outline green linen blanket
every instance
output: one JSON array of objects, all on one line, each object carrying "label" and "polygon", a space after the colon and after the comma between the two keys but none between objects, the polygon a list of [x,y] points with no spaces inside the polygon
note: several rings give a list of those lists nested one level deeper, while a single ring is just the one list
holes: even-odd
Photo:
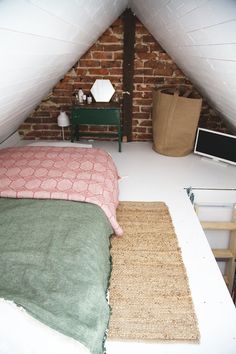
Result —
[{"label": "green linen blanket", "polygon": [[52,328],[81,342],[94,354],[102,353],[104,336],[109,320],[109,306],[106,300],[106,293],[111,269],[110,258],[110,237],[112,230],[110,223],[102,210],[96,205],[87,203],[57,200],[41,200],[0,198],[0,297],[13,301],[24,308],[34,317]]}]

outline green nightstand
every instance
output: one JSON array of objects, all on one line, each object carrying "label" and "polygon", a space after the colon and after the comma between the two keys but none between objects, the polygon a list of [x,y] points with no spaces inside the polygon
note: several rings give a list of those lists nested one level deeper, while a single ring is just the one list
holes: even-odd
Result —
[{"label": "green nightstand", "polygon": [[[71,114],[71,142],[74,142],[74,140],[78,140],[82,136],[94,136],[113,137],[117,137],[119,146],[119,152],[121,152],[121,147],[122,133],[121,128],[120,109],[120,105],[116,103],[93,103],[91,104],[77,105],[72,107]],[[82,132],[78,129],[80,125],[100,125],[115,126],[117,131],[106,133],[107,132],[98,133]]]}]

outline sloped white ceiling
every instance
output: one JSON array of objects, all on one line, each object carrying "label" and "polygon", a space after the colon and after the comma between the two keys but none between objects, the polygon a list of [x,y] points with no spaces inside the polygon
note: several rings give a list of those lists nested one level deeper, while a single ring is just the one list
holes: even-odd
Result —
[{"label": "sloped white ceiling", "polygon": [[129,5],[138,17],[176,62],[218,110],[236,127],[236,0],[130,0],[56,0],[0,0],[0,7],[0,142],[4,141],[9,135],[15,131],[28,115],[73,65],[125,9]]},{"label": "sloped white ceiling", "polygon": [[0,143],[16,130],[34,108],[48,93],[51,89],[100,36],[119,16],[127,6],[127,0],[17,0],[0,0]]}]

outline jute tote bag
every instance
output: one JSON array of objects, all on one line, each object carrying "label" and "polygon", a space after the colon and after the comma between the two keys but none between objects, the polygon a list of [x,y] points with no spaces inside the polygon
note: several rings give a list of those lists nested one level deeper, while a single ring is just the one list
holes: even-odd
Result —
[{"label": "jute tote bag", "polygon": [[153,149],[159,153],[170,156],[183,156],[189,154],[193,149],[196,131],[200,114],[202,102],[202,99],[190,98],[179,96],[179,92],[166,90],[159,90],[153,91],[153,110],[152,114],[153,132]]}]

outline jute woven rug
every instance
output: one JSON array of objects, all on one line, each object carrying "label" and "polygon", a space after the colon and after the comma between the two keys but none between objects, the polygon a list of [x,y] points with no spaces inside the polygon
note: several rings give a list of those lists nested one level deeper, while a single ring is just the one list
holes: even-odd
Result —
[{"label": "jute woven rug", "polygon": [[122,340],[165,341],[176,341],[199,342],[199,333],[187,278],[181,255],[169,212],[165,204],[161,202],[121,202],[118,209],[118,220],[124,231],[123,237],[113,237],[111,250],[113,265],[110,287],[110,303],[112,310],[110,321],[108,338]]}]

